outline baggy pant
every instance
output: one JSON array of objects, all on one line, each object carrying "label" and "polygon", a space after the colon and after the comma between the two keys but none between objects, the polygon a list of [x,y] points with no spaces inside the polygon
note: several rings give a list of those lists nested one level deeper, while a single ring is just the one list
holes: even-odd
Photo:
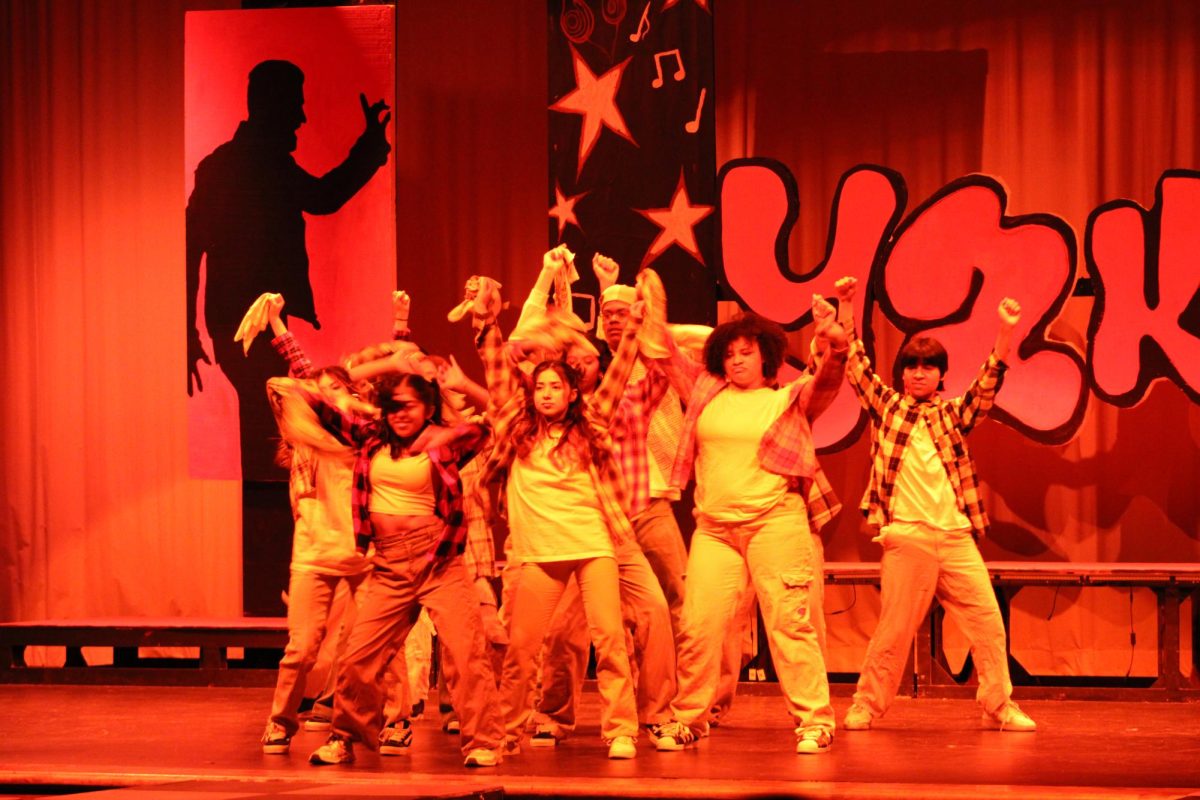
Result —
[{"label": "baggy pant", "polygon": [[688,586],[683,615],[683,645],[678,655],[678,693],[671,706],[676,720],[699,730],[704,724],[716,697],[721,674],[723,643],[736,615],[740,595],[748,582],[752,584],[762,611],[773,661],[788,708],[800,730],[818,728],[833,732],[835,725],[825,666],[813,618],[824,612],[813,604],[821,597],[812,591],[813,582],[822,578],[812,572],[812,543],[802,502],[798,496],[790,493],[773,508],[751,521],[727,524],[700,519],[692,541],[688,565]]},{"label": "baggy pant", "polygon": [[[287,619],[289,638],[279,665],[277,680],[272,702],[269,721],[283,727],[291,737],[299,730],[298,712],[304,693],[306,679],[316,663],[322,644],[326,638],[330,613],[338,587],[344,581],[348,587],[350,595],[346,603],[353,607],[370,573],[366,572],[352,576],[328,575],[292,569],[289,582]],[[345,630],[339,629],[338,640],[334,647],[333,662],[335,666],[348,641]]]},{"label": "baggy pant", "polygon": [[[617,555],[621,609],[626,628],[632,632],[631,667],[634,671],[639,721],[643,724],[662,723],[670,718],[669,706],[676,689],[675,644],[667,601],[647,558],[635,545],[620,549]],[[574,730],[575,711],[587,664],[589,639],[585,613],[577,581],[572,579],[567,584],[550,623],[541,669],[541,695],[537,704],[535,720],[538,724],[553,723],[564,731]]]},{"label": "baggy pant", "polygon": [[590,635],[597,654],[597,678],[601,701],[601,735],[607,742],[619,736],[636,737],[638,729],[636,704],[622,618],[617,561],[611,557],[598,557],[585,560],[521,564],[510,604],[510,640],[503,667],[500,692],[507,739],[519,740],[531,715],[531,689],[537,674],[537,658],[553,615],[571,577],[577,581]]},{"label": "baggy pant", "polygon": [[373,575],[340,667],[334,704],[333,731],[375,750],[382,721],[381,688],[384,672],[416,621],[422,606],[428,609],[443,649],[447,679],[461,723],[461,742],[463,754],[477,748],[495,749],[502,743],[503,731],[498,709],[495,684],[475,590],[468,579],[460,557],[435,561],[430,556],[444,529],[441,523],[412,531],[376,537]]},{"label": "baggy pant", "polygon": [[870,711],[873,716],[883,716],[896,695],[917,629],[924,619],[935,595],[968,639],[978,678],[977,700],[986,712],[994,713],[1009,701],[1012,689],[1008,669],[1005,628],[989,575],[970,530],[946,531],[920,523],[897,522],[884,528],[880,537],[884,550],[881,562],[881,610],[877,627],[870,640],[853,701]]}]

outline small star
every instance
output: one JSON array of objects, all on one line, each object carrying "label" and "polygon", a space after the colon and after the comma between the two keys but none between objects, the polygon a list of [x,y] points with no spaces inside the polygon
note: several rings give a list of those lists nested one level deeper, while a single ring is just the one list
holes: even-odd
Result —
[{"label": "small star", "polygon": [[556,182],[555,193],[557,202],[549,211],[549,216],[558,219],[559,239],[561,240],[566,224],[572,224],[581,230],[574,208],[577,202],[589,192],[585,192],[571,196],[564,195]]},{"label": "small star", "polygon": [[581,172],[600,135],[603,126],[637,146],[617,105],[616,98],[623,73],[632,58],[627,59],[598,77],[589,68],[585,60],[572,47],[572,54],[577,87],[550,106],[550,110],[583,115],[576,174]]},{"label": "small star", "polygon": [[650,246],[642,261],[643,268],[664,252],[673,244],[677,244],[701,264],[705,265],[694,234],[694,226],[712,212],[713,206],[692,205],[688,196],[684,175],[681,169],[679,182],[668,207],[653,209],[634,209],[662,229]]}]

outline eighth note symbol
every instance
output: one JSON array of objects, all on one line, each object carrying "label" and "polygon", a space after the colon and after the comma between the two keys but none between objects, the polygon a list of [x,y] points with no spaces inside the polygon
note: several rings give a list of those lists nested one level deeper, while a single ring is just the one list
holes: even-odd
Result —
[{"label": "eighth note symbol", "polygon": [[650,26],[648,19],[648,13],[650,9],[651,2],[648,0],[640,20],[636,31],[629,35],[629,40],[635,43],[640,41],[649,32]]},{"label": "eighth note symbol", "polygon": [[706,96],[706,89],[702,87],[694,119],[687,122],[684,127],[687,133],[697,133],[700,127],[700,120],[703,106]]},{"label": "eighth note symbol", "polygon": [[673,79],[678,82],[683,80],[686,75],[686,73],[679,50],[678,48],[658,53],[654,56],[657,73],[657,77],[652,80],[652,87],[657,89],[662,87],[664,83],[663,74],[662,63],[659,59],[673,56],[677,61],[678,68],[673,75]]}]

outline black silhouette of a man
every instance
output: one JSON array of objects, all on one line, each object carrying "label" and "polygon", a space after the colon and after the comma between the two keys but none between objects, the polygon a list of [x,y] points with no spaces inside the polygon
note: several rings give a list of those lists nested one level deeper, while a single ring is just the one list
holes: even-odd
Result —
[{"label": "black silhouette of a man", "polygon": [[[385,136],[390,114],[383,100],[371,105],[359,94],[366,127],[341,164],[319,178],[298,166],[292,154],[297,145],[296,132],[305,121],[302,71],[289,61],[274,60],[261,62],[249,73],[248,118],[240,123],[231,140],[221,145],[199,163],[186,214],[188,393],[202,389],[197,362],[209,363],[196,326],[198,304],[202,298],[207,328],[213,342],[215,361],[238,393],[243,480],[284,479],[285,473],[273,463],[276,428],[265,396],[265,380],[286,370],[273,348],[258,345],[247,356],[233,337],[247,308],[262,292],[279,292],[286,299],[286,313],[320,327],[309,274],[304,214],[333,214],[355,195],[386,162],[391,148]],[[206,255],[206,287],[203,298],[198,297],[201,259]]]}]

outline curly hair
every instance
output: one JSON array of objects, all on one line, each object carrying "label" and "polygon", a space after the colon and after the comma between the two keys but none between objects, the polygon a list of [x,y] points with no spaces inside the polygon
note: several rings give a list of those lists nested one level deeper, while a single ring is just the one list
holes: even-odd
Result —
[{"label": "curly hair", "polygon": [[[584,399],[578,391],[579,375],[577,371],[561,360],[547,360],[538,364],[531,373],[531,385],[536,382],[537,377],[547,370],[555,372],[576,395],[569,403],[563,418],[564,428],[562,436],[549,453],[552,463],[561,470],[569,463],[579,468],[585,468],[590,463],[595,463],[603,449],[584,416]],[[527,386],[525,409],[512,426],[512,435],[515,442],[517,455],[522,458],[527,458],[541,436],[545,435],[545,418],[535,409],[533,389]]]},{"label": "curly hair", "polygon": [[[375,383],[375,389],[378,399],[378,404],[384,417],[391,411],[395,410],[397,406],[393,399],[394,391],[407,387],[413,391],[419,401],[433,412],[427,424],[443,425],[440,389],[436,381],[430,381],[419,375],[410,373],[386,374]],[[406,445],[385,421],[382,427],[384,440],[388,446],[393,459],[398,458],[402,448]]]},{"label": "curly hair", "polygon": [[780,325],[764,317],[747,311],[734,319],[717,326],[711,333],[704,346],[704,363],[707,370],[714,375],[725,377],[724,363],[730,346],[735,341],[743,338],[757,342],[761,356],[763,377],[768,382],[773,382],[784,360],[787,346],[786,334]]}]

